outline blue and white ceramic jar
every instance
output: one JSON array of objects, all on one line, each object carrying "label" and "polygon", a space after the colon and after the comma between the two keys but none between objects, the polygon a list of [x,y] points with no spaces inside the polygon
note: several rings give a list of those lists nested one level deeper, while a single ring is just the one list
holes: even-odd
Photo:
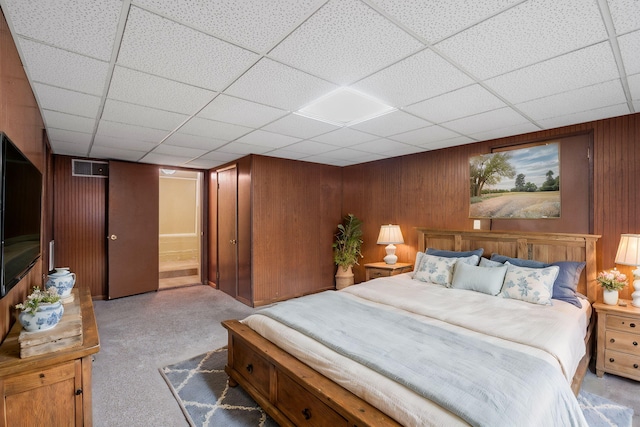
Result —
[{"label": "blue and white ceramic jar", "polygon": [[59,296],[63,299],[69,296],[75,283],[76,279],[75,273],[70,272],[68,268],[56,268],[55,272],[48,275],[48,279],[44,286],[47,290],[50,288],[55,288]]},{"label": "blue and white ceramic jar", "polygon": [[29,332],[42,331],[50,329],[57,325],[61,318],[64,312],[64,307],[60,301],[53,303],[40,303],[36,312],[33,314],[27,311],[19,312],[18,319],[25,330]]}]

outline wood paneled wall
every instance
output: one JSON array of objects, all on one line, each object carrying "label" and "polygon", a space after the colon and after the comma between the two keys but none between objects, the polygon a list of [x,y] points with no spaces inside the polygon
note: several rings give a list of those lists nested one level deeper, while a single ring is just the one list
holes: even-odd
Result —
[{"label": "wood paneled wall", "polygon": [[107,295],[106,208],[107,179],[92,177],[72,177],[72,158],[67,156],[54,156],[54,193],[53,238],[55,242],[55,265],[69,267],[76,275],[76,286],[89,286],[93,298],[104,299]]},{"label": "wood paneled wall", "polygon": [[[43,206],[43,226],[41,244],[46,241],[46,236],[50,234],[48,229],[49,223],[46,218],[47,184],[46,144],[43,131],[44,127],[42,118],[35,99],[23,68],[13,39],[3,14],[0,10],[0,131],[4,132],[36,166],[43,174],[44,185]],[[24,299],[30,287],[43,284],[43,273],[47,270],[41,258],[25,277],[6,296],[0,300],[0,340],[4,338],[15,320],[13,316],[13,306]]]}]

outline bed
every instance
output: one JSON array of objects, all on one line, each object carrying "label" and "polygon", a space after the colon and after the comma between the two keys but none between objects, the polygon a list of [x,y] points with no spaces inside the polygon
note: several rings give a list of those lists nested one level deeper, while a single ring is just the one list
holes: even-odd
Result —
[{"label": "bed", "polygon": [[[239,384],[281,425],[382,426],[415,425],[505,425],[517,420],[519,425],[536,425],[552,419],[567,425],[584,425],[584,420],[575,400],[590,360],[594,325],[591,321],[591,304],[597,296],[595,246],[599,235],[433,230],[418,228],[418,252],[414,272],[374,280],[338,291],[329,291],[277,304],[245,319],[222,322],[229,333],[227,372],[232,386]],[[548,272],[554,273],[582,262],[585,267],[574,270],[576,292],[581,295],[576,303],[573,297],[532,302],[526,299],[541,297],[537,290],[522,298],[494,295],[496,280],[514,283],[525,274],[536,274],[536,281]],[[479,271],[492,278],[487,289],[472,289]],[[427,262],[451,268],[442,285],[436,268],[423,268]],[[469,253],[482,247],[482,267],[475,261]],[[539,409],[533,417],[528,400],[534,399]],[[501,264],[489,269],[490,257]]]}]

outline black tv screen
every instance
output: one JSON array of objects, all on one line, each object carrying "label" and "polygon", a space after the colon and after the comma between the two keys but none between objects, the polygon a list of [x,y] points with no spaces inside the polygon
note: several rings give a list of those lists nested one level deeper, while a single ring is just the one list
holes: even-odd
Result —
[{"label": "black tv screen", "polygon": [[40,255],[42,176],[40,172],[21,152],[4,133],[0,133],[1,158],[0,167],[1,184],[0,189],[1,212],[0,225],[1,249],[0,253],[2,269],[0,289],[0,297],[4,296],[22,279],[35,263]]}]

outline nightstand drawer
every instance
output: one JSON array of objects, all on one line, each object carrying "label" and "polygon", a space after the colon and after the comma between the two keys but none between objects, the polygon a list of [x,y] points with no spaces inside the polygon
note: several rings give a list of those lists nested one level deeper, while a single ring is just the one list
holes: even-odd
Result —
[{"label": "nightstand drawer", "polygon": [[619,351],[640,357],[640,335],[611,330],[606,332],[606,341],[605,345],[607,350],[612,350]]},{"label": "nightstand drawer", "polygon": [[369,268],[368,270],[369,278],[372,279],[383,277],[387,277],[391,276],[392,270],[373,268]]},{"label": "nightstand drawer", "polygon": [[604,364],[606,370],[610,370],[622,373],[627,375],[631,378],[640,378],[640,356],[636,356],[611,350],[605,350],[605,357]]},{"label": "nightstand drawer", "polygon": [[606,321],[606,325],[607,329],[613,329],[635,333],[640,334],[640,321],[636,318],[632,318],[620,316],[612,315],[607,315]]}]

